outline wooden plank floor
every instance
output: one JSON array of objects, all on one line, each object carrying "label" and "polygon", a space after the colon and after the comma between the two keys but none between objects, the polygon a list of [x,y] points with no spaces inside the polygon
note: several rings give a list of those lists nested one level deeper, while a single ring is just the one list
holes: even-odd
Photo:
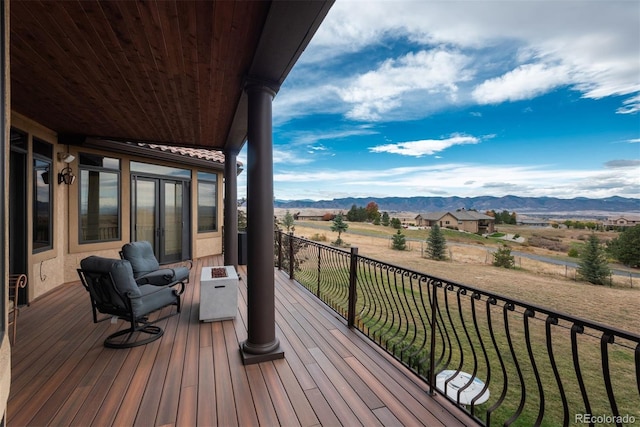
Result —
[{"label": "wooden plank floor", "polygon": [[123,322],[93,324],[88,295],[79,282],[64,285],[21,310],[18,326],[18,339],[12,354],[12,381],[7,420],[7,426],[77,425],[116,426],[252,426],[311,426],[436,425],[451,426],[476,423],[442,398],[428,396],[425,384],[351,330],[330,310],[285,275],[276,271],[276,331],[285,353],[284,359],[244,367],[241,361],[238,344],[246,339],[246,269],[241,266],[238,315],[234,320],[206,323],[198,321],[199,277],[202,265],[222,265],[221,257],[210,257],[195,261],[190,284],[184,294],[181,314],[160,322],[165,331],[163,338],[145,346],[121,350],[103,348],[102,342],[107,335],[123,327]]}]

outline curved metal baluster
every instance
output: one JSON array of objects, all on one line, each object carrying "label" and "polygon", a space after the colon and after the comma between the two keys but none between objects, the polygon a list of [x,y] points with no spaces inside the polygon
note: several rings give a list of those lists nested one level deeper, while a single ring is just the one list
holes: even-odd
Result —
[{"label": "curved metal baluster", "polygon": [[[475,300],[481,300],[481,296],[478,292],[474,292],[472,296],[472,315],[476,333],[484,356],[485,361],[485,365],[487,368],[487,377],[484,382],[484,387],[476,395],[471,402],[471,414],[474,415],[475,405],[476,401],[485,393],[488,388],[490,384],[491,378],[491,366],[484,342],[483,338],[480,332],[477,320],[476,309],[475,304]],[[476,374],[474,370],[474,378]]]},{"label": "curved metal baluster", "polygon": [[635,351],[635,363],[636,379],[638,390],[639,395],[640,393],[640,343],[636,346]]},{"label": "curved metal baluster", "polygon": [[[448,299],[448,292],[445,292],[445,304],[448,319],[455,338],[458,346],[458,353],[460,356],[460,361],[458,366],[454,373],[451,377],[444,381],[444,389],[443,391],[445,396],[447,395],[447,391],[448,385],[457,375],[460,372],[464,362],[464,354],[460,340],[457,331],[457,329],[453,321],[449,307],[450,307]],[[445,289],[445,291],[449,291],[449,286],[453,290],[453,285],[449,284]],[[457,399],[457,405],[460,405],[459,398],[459,393]],[[460,298],[459,290],[456,294],[458,299]],[[453,353],[453,350],[450,351]]]},{"label": "curved metal baluster", "polygon": [[[362,304],[360,315],[362,326],[361,331],[366,334],[366,336],[370,337],[370,320],[375,314],[376,305],[375,300],[373,297],[374,294],[371,289],[371,283],[367,268],[368,264],[360,261],[358,264],[358,284],[361,289],[359,292],[359,299],[361,300]],[[374,314],[372,316],[372,309]]]},{"label": "curved metal baluster", "polygon": [[538,414],[535,425],[539,426],[543,418],[545,405],[545,399],[543,387],[531,345],[529,325],[529,319],[535,317],[535,311],[528,308],[525,311],[523,319],[526,345],[529,357],[536,380],[537,383],[540,401]]},{"label": "curved metal baluster", "polygon": [[389,304],[387,310],[391,312],[391,320],[388,325],[386,333],[387,337],[386,341],[387,343],[387,347],[395,356],[396,352],[396,346],[397,344],[396,339],[399,335],[402,327],[402,318],[399,312],[399,305],[396,300],[396,296],[398,292],[398,269],[390,267],[387,270],[387,279],[386,290],[387,300]]},{"label": "curved metal baluster", "polygon": [[508,311],[514,311],[515,307],[513,303],[507,302],[503,308],[506,335],[512,357],[516,368],[522,391],[519,405],[515,413],[505,422],[505,426],[511,425],[520,415],[524,407],[526,396],[526,389],[522,373],[513,344],[509,328]]},{"label": "curved metal baluster", "polygon": [[368,262],[370,271],[373,268],[372,283],[372,287],[376,295],[377,306],[375,322],[370,329],[372,333],[371,337],[375,342],[377,337],[378,344],[381,344],[381,339],[382,333],[380,332],[386,323],[385,310],[384,311],[385,304],[381,301],[384,301],[384,297],[382,296],[380,291],[383,286],[380,285],[382,281],[378,276],[382,277],[382,270],[378,274],[378,270],[372,262]]},{"label": "curved metal baluster", "polygon": [[603,376],[608,397],[612,410],[614,416],[616,420],[616,425],[620,426],[622,425],[619,421],[620,415],[614,395],[612,386],[609,365],[608,348],[609,344],[614,344],[614,337],[612,334],[604,332],[600,340],[601,344],[601,355]]},{"label": "curved metal baluster", "polygon": [[[577,338],[577,334],[580,333],[580,334],[584,333],[584,328],[581,324],[574,323],[571,329],[571,341],[573,361],[574,365],[574,369],[576,373],[586,412],[584,413],[592,414],[591,408],[585,386],[583,377],[581,371],[578,353]],[[589,424],[593,426],[593,421]]]},{"label": "curved metal baluster", "polygon": [[[475,349],[468,330],[467,323],[464,318],[463,311],[461,303],[461,295],[467,295],[467,290],[463,288],[459,288],[457,294],[457,301],[460,320],[472,354],[473,360],[473,370],[472,375],[469,381],[459,388],[457,394],[457,400],[459,405],[461,395],[473,382],[473,380],[476,376],[478,363],[477,362],[477,357]],[[474,409],[472,406],[472,411]]]},{"label": "curved metal baluster", "polygon": [[318,253],[317,257],[316,284],[316,290],[315,294],[319,299],[321,283],[322,269],[322,253],[323,253],[322,249],[320,245],[318,245],[317,248]]},{"label": "curved metal baluster", "polygon": [[[382,279],[380,283],[381,294],[383,298],[384,304],[383,306],[384,310],[384,332],[381,331],[381,338],[384,337],[385,348],[389,340],[388,339],[387,335],[392,327],[395,316],[394,310],[390,312],[388,308],[390,306],[389,293],[388,289],[390,285],[389,274],[389,269],[393,267],[389,266],[382,266],[377,263],[375,265],[380,267],[381,272],[384,272],[384,275],[380,274]],[[380,342],[382,343],[382,339]]]},{"label": "curved metal baluster", "polygon": [[[415,338],[415,320],[412,313],[416,310],[411,309],[408,299],[407,280],[409,284],[409,289],[412,290],[412,284],[411,275],[407,270],[402,270],[401,275],[401,287],[398,294],[398,299],[402,312],[400,316],[401,322],[404,318],[404,333],[398,345],[398,352],[400,356],[400,360],[406,360],[406,350],[411,347],[412,342]],[[406,362],[410,367],[414,365],[408,359]]]},{"label": "curved metal baluster", "polygon": [[347,304],[347,298],[343,289],[348,288],[348,268],[344,260],[350,256],[343,251],[339,251],[334,249],[329,250],[328,264],[332,274],[331,279],[326,284],[324,294],[321,290],[322,299],[344,318],[346,316]]},{"label": "curved metal baluster", "polygon": [[567,400],[564,389],[554,355],[552,346],[551,325],[558,325],[558,319],[548,315],[545,322],[546,340],[547,350],[552,368],[563,406],[563,426],[569,426],[569,413]]},{"label": "curved metal baluster", "polygon": [[[438,368],[436,371],[440,370],[439,366],[446,367],[450,364],[453,354],[451,338],[448,329],[445,324],[445,320],[443,316],[441,306],[439,305],[437,314],[440,320],[436,322],[442,338],[443,348],[443,356],[440,360],[438,364]],[[447,290],[453,290],[453,285],[449,284],[443,285],[442,281],[435,280],[435,285],[434,290],[438,291],[437,288],[442,288],[445,301],[444,300],[446,310],[448,307]],[[444,356],[447,348],[448,350],[448,356],[446,362],[441,364],[442,359]],[[446,345],[444,340],[446,337]]]},{"label": "curved metal baluster", "polygon": [[[413,288],[413,280],[412,283],[411,296],[415,310],[411,310],[416,312],[419,320],[419,326],[416,322],[415,313],[414,316],[414,324],[415,322],[414,336],[410,344],[415,350],[408,354],[408,356],[411,360],[415,360],[415,363],[418,367],[425,365],[427,359],[426,352],[424,352],[425,356],[417,360],[417,356],[425,350],[426,345],[429,333],[433,333],[427,327],[427,322],[429,322],[429,317],[427,309],[424,304],[424,297],[423,284],[426,283],[427,279],[424,275],[418,275],[415,278],[417,282],[417,291],[420,301],[416,300],[416,292]],[[420,330],[423,332],[422,337],[421,344],[417,345]],[[428,369],[424,369],[424,374],[428,373]],[[417,371],[419,374],[420,372],[419,367]]]},{"label": "curved metal baluster", "polygon": [[[497,408],[501,406],[505,399],[507,393],[508,383],[508,376],[503,358],[495,337],[494,329],[492,323],[491,310],[491,306],[497,306],[497,299],[494,297],[489,297],[486,303],[488,326],[493,345],[499,361],[503,377],[503,388],[499,398],[491,407],[487,409],[487,417],[486,424],[491,425],[490,418],[491,420],[491,415]],[[503,308],[504,311],[507,308]]]}]

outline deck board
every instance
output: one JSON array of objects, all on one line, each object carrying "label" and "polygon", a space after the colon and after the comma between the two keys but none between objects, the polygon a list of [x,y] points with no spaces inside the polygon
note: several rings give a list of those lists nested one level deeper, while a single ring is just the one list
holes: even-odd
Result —
[{"label": "deck board", "polygon": [[[429,396],[426,385],[356,332],[347,328],[343,320],[282,272],[276,271],[276,331],[286,358],[244,367],[238,349],[246,337],[246,313],[247,307],[246,268],[241,266],[237,317],[233,320],[199,323],[199,281],[202,265],[222,265],[221,256],[195,260],[188,286],[182,298],[182,312],[159,322],[165,331],[161,339],[141,347],[117,350],[104,348],[102,343],[106,336],[124,326],[122,321],[114,325],[108,320],[94,325],[88,296],[79,282],[66,284],[38,299],[21,311],[17,341],[12,354],[12,384],[7,416],[7,426],[46,425],[70,425],[241,426],[396,425],[475,425],[473,421],[443,399]],[[167,308],[159,315],[165,315],[176,308]]]}]

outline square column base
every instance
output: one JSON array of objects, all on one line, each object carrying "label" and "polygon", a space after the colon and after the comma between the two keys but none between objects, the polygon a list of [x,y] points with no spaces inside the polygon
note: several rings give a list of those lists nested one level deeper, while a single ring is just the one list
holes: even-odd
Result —
[{"label": "square column base", "polygon": [[244,351],[241,344],[240,348],[240,352],[242,359],[243,365],[248,365],[255,364],[263,362],[275,360],[284,358],[284,349],[283,351],[279,345],[275,350],[264,354],[254,354]]}]

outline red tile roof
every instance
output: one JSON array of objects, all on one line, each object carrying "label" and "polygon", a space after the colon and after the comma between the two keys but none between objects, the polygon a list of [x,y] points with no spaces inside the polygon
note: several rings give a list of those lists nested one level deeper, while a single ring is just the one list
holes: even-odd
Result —
[{"label": "red tile roof", "polygon": [[199,149],[184,147],[179,147],[145,143],[137,143],[138,146],[151,149],[189,157],[212,161],[217,163],[224,164],[225,162],[225,156],[223,152],[216,150]]}]

